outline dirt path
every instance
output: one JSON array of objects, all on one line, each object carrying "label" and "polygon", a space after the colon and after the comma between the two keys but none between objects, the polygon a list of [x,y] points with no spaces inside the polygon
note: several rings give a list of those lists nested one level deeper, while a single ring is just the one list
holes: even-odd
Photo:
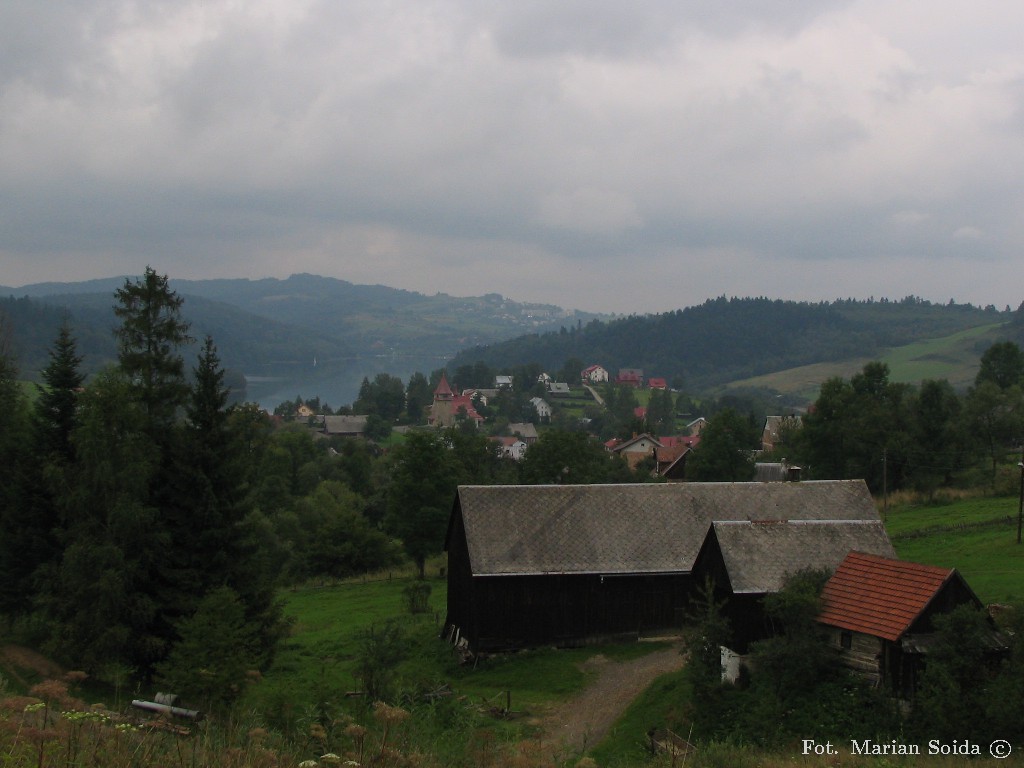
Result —
[{"label": "dirt path", "polygon": [[652,652],[638,659],[616,662],[598,654],[583,664],[584,670],[596,672],[596,678],[577,696],[557,706],[542,717],[542,728],[548,738],[571,752],[581,752],[601,741],[611,727],[637,696],[641,693],[659,676],[682,668],[685,662],[678,643],[669,648]]}]

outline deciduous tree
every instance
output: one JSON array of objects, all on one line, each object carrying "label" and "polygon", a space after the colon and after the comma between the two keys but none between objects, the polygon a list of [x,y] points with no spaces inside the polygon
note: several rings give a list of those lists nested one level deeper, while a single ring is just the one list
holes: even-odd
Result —
[{"label": "deciduous tree", "polygon": [[408,554],[416,564],[420,577],[424,576],[426,558],[441,551],[447,523],[457,488],[463,477],[462,468],[440,433],[414,432],[408,434],[405,442],[393,451],[390,462],[390,480],[387,490],[387,509],[384,528],[402,541]]},{"label": "deciduous tree", "polygon": [[731,409],[724,409],[711,418],[702,432],[700,445],[689,460],[687,466],[687,477],[695,481],[730,482],[751,480],[754,475],[753,450],[757,447],[758,431],[750,420]]}]

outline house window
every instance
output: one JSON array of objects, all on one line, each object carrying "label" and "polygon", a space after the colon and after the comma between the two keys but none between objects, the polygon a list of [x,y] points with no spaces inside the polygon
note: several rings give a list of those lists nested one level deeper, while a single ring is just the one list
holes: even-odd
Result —
[{"label": "house window", "polygon": [[852,649],[852,633],[847,631],[843,631],[840,635],[840,645],[842,649],[848,650]]}]

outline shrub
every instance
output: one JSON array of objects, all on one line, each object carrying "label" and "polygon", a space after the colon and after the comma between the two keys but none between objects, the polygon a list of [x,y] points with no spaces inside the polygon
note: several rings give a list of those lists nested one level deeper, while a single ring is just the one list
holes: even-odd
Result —
[{"label": "shrub", "polygon": [[407,646],[408,640],[402,626],[393,619],[378,625],[372,625],[359,636],[359,650],[356,662],[355,676],[362,683],[364,692],[371,701],[384,701],[392,696],[395,671],[395,667],[406,658],[408,651]]},{"label": "shrub", "polygon": [[429,612],[429,600],[432,590],[431,584],[423,580],[416,580],[407,585],[403,590],[403,594],[408,611],[413,614],[420,614]]}]

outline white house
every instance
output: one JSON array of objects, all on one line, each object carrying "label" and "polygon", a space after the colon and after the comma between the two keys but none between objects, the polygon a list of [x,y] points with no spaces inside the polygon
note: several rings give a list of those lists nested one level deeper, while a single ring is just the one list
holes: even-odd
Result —
[{"label": "white house", "polygon": [[552,412],[550,405],[543,399],[538,397],[533,397],[530,402],[534,407],[540,419],[550,419]]},{"label": "white house", "polygon": [[599,365],[594,364],[584,369],[581,373],[581,380],[586,382],[595,383],[601,383],[609,381],[609,375],[606,369]]}]

